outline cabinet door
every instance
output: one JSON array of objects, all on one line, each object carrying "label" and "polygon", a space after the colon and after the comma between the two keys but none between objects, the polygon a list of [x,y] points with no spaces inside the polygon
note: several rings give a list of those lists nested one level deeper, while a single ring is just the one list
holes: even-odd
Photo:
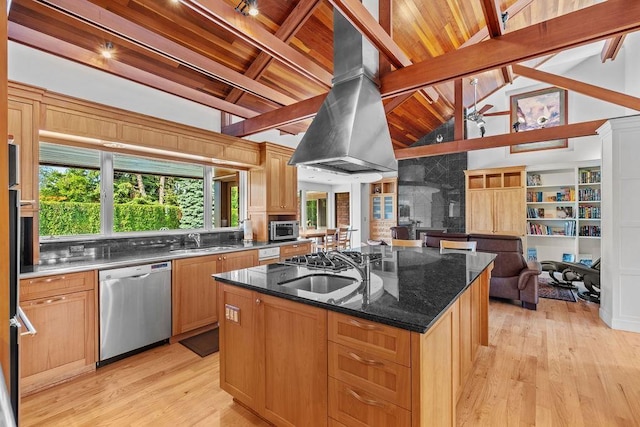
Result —
[{"label": "cabinet door", "polygon": [[222,263],[217,272],[224,272],[253,267],[258,265],[258,256],[256,250],[248,250],[246,251],[227,253],[220,256]]},{"label": "cabinet door", "polygon": [[525,206],[523,190],[519,188],[515,189],[506,189],[494,190],[494,233],[499,234],[522,236],[525,230]]},{"label": "cabinet door", "polygon": [[39,154],[35,136],[34,123],[34,105],[30,103],[21,102],[9,99],[8,104],[8,133],[14,136],[14,143],[20,147],[20,180],[21,200],[35,201],[31,204],[25,205],[21,208],[21,212],[25,215],[37,209],[38,189],[37,175]]},{"label": "cabinet door", "polygon": [[371,216],[372,220],[381,220],[382,218],[382,197],[380,196],[375,196],[371,198],[371,201],[372,211]]},{"label": "cabinet door", "polygon": [[289,157],[283,154],[277,153],[269,153],[267,156],[268,183],[267,184],[267,207],[269,212],[284,213],[295,213],[297,209],[297,169],[287,165]]},{"label": "cabinet door", "polygon": [[23,393],[27,393],[95,368],[95,311],[94,290],[78,292],[22,302],[21,306],[37,330],[36,335],[23,338],[20,342],[20,375],[23,380],[21,387]]},{"label": "cabinet door", "polygon": [[211,275],[217,272],[219,264],[218,256],[204,256],[177,260],[173,261],[172,308],[173,312],[172,329],[172,334],[177,335],[200,327],[209,325],[218,321],[217,304],[217,292]]},{"label": "cabinet door", "polygon": [[297,168],[288,165],[289,157],[285,156],[284,163],[284,172],[285,180],[283,184],[285,193],[284,202],[284,209],[288,212],[297,213],[298,201],[297,171]]},{"label": "cabinet door", "polygon": [[255,294],[260,301],[258,323],[262,331],[261,343],[263,343],[262,354],[263,362],[260,366],[263,371],[260,377],[264,378],[264,393],[260,395],[262,403],[260,407],[264,408],[264,417],[280,426],[327,426],[327,314],[326,310],[262,294]]},{"label": "cabinet door", "polygon": [[395,204],[396,206],[395,200],[395,196],[391,195],[386,195],[383,200],[384,206],[384,219],[387,220],[391,220],[395,219]]},{"label": "cabinet door", "polygon": [[260,341],[256,335],[256,326],[255,313],[257,305],[253,292],[245,289],[224,284],[217,282],[220,299],[219,308],[221,313],[225,313],[220,319],[219,337],[220,353],[220,387],[244,404],[258,412],[257,394],[262,383],[258,375],[259,357],[257,350]]},{"label": "cabinet door", "polygon": [[494,190],[469,190],[467,193],[467,216],[466,233],[492,234],[494,230]]}]

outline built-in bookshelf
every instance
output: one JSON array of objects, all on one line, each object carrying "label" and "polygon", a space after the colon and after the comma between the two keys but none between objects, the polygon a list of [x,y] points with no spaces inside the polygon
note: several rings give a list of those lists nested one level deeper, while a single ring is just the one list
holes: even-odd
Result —
[{"label": "built-in bookshelf", "polygon": [[573,259],[577,262],[591,260],[595,261],[600,255],[600,166],[592,164],[569,167],[553,167],[527,170],[526,203],[527,226],[526,247],[529,254],[536,254],[538,260],[563,260]]}]

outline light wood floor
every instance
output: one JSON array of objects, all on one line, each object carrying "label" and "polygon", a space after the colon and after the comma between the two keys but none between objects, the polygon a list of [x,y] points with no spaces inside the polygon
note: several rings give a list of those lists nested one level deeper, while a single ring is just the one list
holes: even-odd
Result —
[{"label": "light wood floor", "polygon": [[[509,302],[490,301],[490,346],[481,348],[478,362],[461,396],[457,412],[459,426],[640,426],[640,334],[610,330],[597,316],[598,305],[581,301],[574,303],[541,299],[537,311],[526,310]],[[219,361],[217,353],[202,359],[178,343],[151,350],[110,365],[70,382],[22,399],[22,426],[95,426],[99,425],[210,426],[262,426],[266,425],[219,389],[218,378]]]}]

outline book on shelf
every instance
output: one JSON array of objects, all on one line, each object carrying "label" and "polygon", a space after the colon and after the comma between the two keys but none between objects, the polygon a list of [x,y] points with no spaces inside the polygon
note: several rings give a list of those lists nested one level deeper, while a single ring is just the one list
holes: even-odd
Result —
[{"label": "book on shelf", "polygon": [[593,262],[591,254],[579,254],[578,257],[578,262],[587,266],[591,267]]},{"label": "book on shelf", "polygon": [[527,251],[527,261],[537,261],[537,250],[534,246],[534,248],[528,248]]},{"label": "book on shelf", "polygon": [[562,261],[565,262],[575,262],[575,254],[571,253],[563,253],[562,257]]}]

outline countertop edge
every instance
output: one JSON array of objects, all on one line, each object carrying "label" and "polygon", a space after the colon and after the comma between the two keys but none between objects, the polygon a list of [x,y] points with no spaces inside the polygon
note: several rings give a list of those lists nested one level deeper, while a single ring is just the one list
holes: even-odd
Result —
[{"label": "countertop edge", "polygon": [[271,247],[279,247],[291,245],[298,243],[306,243],[313,242],[309,239],[301,239],[294,241],[272,242],[255,242],[253,247],[241,247],[216,251],[173,254],[167,251],[144,255],[145,254],[134,255],[113,261],[101,260],[82,261],[73,266],[74,262],[64,263],[49,267],[45,265],[35,266],[44,269],[31,272],[20,273],[19,279],[29,279],[43,277],[60,274],[65,274],[95,270],[117,268],[135,265],[167,261],[188,258],[207,256],[219,254],[245,251]]}]

